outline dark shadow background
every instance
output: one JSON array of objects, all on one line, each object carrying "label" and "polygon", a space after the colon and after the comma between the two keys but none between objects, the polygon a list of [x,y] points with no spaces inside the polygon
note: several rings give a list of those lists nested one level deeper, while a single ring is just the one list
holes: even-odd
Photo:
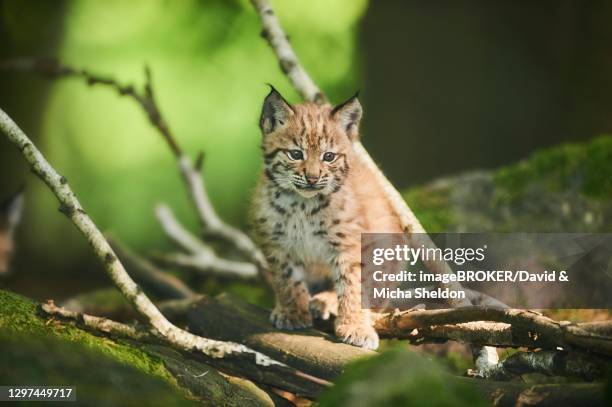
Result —
[{"label": "dark shadow background", "polygon": [[[612,1],[411,1],[373,1],[342,31],[334,32],[330,25],[342,19],[342,5],[319,2],[310,16],[300,19],[300,10],[289,1],[274,2],[305,67],[336,103],[360,88],[365,112],[363,131],[365,145],[397,187],[404,188],[466,170],[494,168],[520,159],[537,149],[569,141],[585,140],[612,130]],[[249,196],[259,163],[257,120],[265,82],[275,82],[292,101],[297,99],[259,34],[257,18],[246,1],[203,1],[189,3],[194,16],[211,14],[216,24],[177,55],[140,52],[137,44],[127,51],[121,42],[99,51],[106,55],[132,54],[125,58],[136,68],[146,61],[159,69],[162,107],[172,126],[181,123],[177,113],[189,105],[195,130],[181,131],[191,152],[206,148],[211,194],[225,219],[243,226]],[[107,280],[85,243],[68,222],[63,220],[47,190],[30,175],[20,156],[4,139],[0,139],[0,198],[9,195],[23,183],[28,182],[28,202],[14,274],[0,284],[41,300],[51,295],[68,296],[102,284]],[[75,150],[63,155],[71,184],[102,228],[118,228],[120,237],[142,251],[166,246],[150,210],[157,198],[174,200],[182,217],[193,218],[170,154],[156,156],[137,170],[144,177],[162,165],[167,177],[152,176],[160,186],[136,185],[116,172],[108,185],[124,182],[124,191],[143,188],[159,195],[129,202],[147,228],[135,234],[133,226],[113,219],[125,197],[100,192],[107,184],[88,179],[90,163]],[[66,28],[80,2],[0,0],[0,58],[59,54]],[[165,82],[182,80],[181,71],[164,71],[164,64],[181,57],[188,68],[191,54],[195,64],[208,64],[228,74],[227,87],[211,88],[182,84],[197,97],[196,102],[220,113],[236,112],[224,119],[229,126],[238,114],[248,118],[246,142],[213,132],[202,140],[197,133],[210,129],[209,117],[200,117],[194,103],[163,96]],[[28,74],[0,73],[0,107],[7,111],[35,142],[39,140],[50,94],[55,84]],[[257,56],[252,65],[263,64],[261,71],[251,67],[248,60],[239,68],[216,55],[231,47]],[[248,96],[248,103],[232,102],[223,96],[226,88],[237,88],[230,73],[238,68],[245,72],[236,94]],[[159,151],[166,150],[135,108],[134,118],[159,144]],[[43,144],[50,149],[62,143],[70,128]],[[156,24],[143,28],[142,37],[161,35]],[[159,3],[160,19],[177,3]],[[126,103],[107,91],[109,103]],[[113,62],[99,68],[104,72],[115,72]],[[96,67],[103,65],[83,57],[84,65]],[[248,43],[235,33],[241,29],[247,31]],[[234,148],[241,148],[242,161],[233,157]],[[120,24],[126,16],[119,12],[114,16]],[[191,20],[179,23],[196,30]],[[96,106],[96,93],[91,95],[92,111]],[[184,37],[174,39],[181,45]]]},{"label": "dark shadow background", "polygon": [[380,161],[395,184],[404,187],[468,169],[493,168],[518,160],[536,149],[571,140],[584,140],[612,129],[612,3],[604,1],[411,1],[391,0],[371,3],[361,27],[360,44],[367,112],[365,143],[371,153]]}]

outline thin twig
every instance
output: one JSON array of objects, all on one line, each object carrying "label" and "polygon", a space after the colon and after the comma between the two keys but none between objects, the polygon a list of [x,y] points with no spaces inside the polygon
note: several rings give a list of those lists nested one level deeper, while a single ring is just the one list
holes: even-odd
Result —
[{"label": "thin twig", "polygon": [[51,299],[40,305],[43,312],[52,317],[78,322],[86,329],[94,331],[100,331],[109,335],[123,338],[127,338],[139,341],[150,341],[159,342],[159,339],[149,331],[143,327],[138,325],[131,325],[111,320],[107,318],[85,314],[67,309],[62,307],[58,307]]},{"label": "thin twig", "polygon": [[165,205],[158,205],[156,209],[157,218],[165,233],[175,244],[187,252],[188,254],[179,253],[157,256],[164,262],[178,266],[192,269],[199,272],[216,274],[237,277],[245,279],[252,279],[256,277],[258,271],[256,266],[251,263],[226,260],[218,257],[210,247],[206,245],[182,226],[175,217],[169,207]]},{"label": "thin twig", "polygon": [[201,169],[197,166],[201,164],[201,159],[196,160],[195,167],[187,156],[182,156],[178,158],[179,166],[193,202],[204,233],[208,235],[219,237],[232,245],[250,261],[254,263],[259,269],[263,270],[267,267],[264,255],[252,240],[242,231],[222,221],[216,212],[206,192],[204,180],[201,174]]},{"label": "thin twig", "polygon": [[142,91],[138,91],[135,86],[123,84],[111,78],[96,74],[84,69],[76,68],[62,64],[56,58],[47,58],[31,59],[25,58],[23,59],[13,59],[0,61],[0,69],[24,72],[33,72],[50,79],[56,79],[66,77],[77,77],[85,80],[88,85],[101,85],[109,87],[113,89],[121,96],[127,96],[136,102],[144,111],[152,125],[157,129],[169,146],[174,155],[178,157],[183,154],[160,111],[157,104],[152,91],[152,76],[149,68],[145,66],[145,76],[146,80]]}]

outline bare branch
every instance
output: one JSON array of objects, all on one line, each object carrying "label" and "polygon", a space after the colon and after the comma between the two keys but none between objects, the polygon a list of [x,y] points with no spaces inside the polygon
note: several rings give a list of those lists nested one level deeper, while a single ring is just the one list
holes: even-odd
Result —
[{"label": "bare branch", "polygon": [[[288,332],[271,328],[268,322],[269,310],[250,304],[230,294],[225,293],[213,298],[203,296],[201,300],[189,303],[186,321],[191,331],[211,338],[238,341],[315,376],[331,380],[343,371],[348,363],[355,359],[375,355],[374,352],[340,343],[331,336],[317,330],[307,330]],[[465,338],[479,340],[476,329],[478,325],[483,334],[490,330],[498,334],[488,336],[488,340],[497,341],[503,346],[526,346],[534,349],[546,345],[547,350],[559,353],[556,344],[537,340],[541,333],[532,330],[529,336],[512,332],[510,324],[477,321],[451,325],[428,326],[429,322],[438,322],[442,317],[435,321],[431,316],[415,322],[414,336],[405,337],[411,340],[415,339],[417,344],[436,337],[427,335],[432,332],[440,339],[454,339],[437,330],[438,326],[455,328],[455,335],[464,328]],[[591,380],[602,373],[595,367],[609,365],[610,358],[602,355],[590,354],[587,361],[578,348],[565,359],[564,352],[555,357],[557,361],[565,363],[567,368],[551,371],[552,374],[579,376]],[[593,333],[602,332],[603,328],[587,323],[576,325]],[[483,370],[479,368],[474,372],[484,377],[490,377],[496,370]],[[326,324],[325,328],[330,328],[333,333],[333,324]],[[511,365],[509,361],[505,365],[506,370],[511,369]],[[481,314],[474,313],[473,317],[482,318]],[[472,330],[466,328],[470,325],[474,326]],[[590,352],[587,347],[581,350]],[[322,321],[316,320],[316,325]],[[498,368],[497,363],[492,367]]]},{"label": "bare branch", "polygon": [[[478,329],[485,330],[503,346],[527,346],[533,348],[555,349],[559,347],[568,350],[574,348],[580,348],[607,355],[612,357],[612,337],[589,330],[589,325],[572,324],[568,322],[558,322],[534,311],[514,309],[505,309],[482,307],[464,307],[455,309],[433,310],[414,310],[383,315],[376,319],[375,327],[381,336],[390,337],[414,337],[413,330],[424,330],[423,335],[444,335],[450,339],[461,331],[475,341]],[[492,326],[465,326],[455,327],[451,325],[467,323],[477,321],[487,321],[508,324],[507,327],[497,325],[494,330]],[[602,324],[598,324],[596,328],[602,331]],[[472,334],[466,334],[471,328]],[[606,323],[612,325],[612,320]]]},{"label": "bare branch", "polygon": [[142,92],[138,91],[133,85],[128,85],[122,84],[111,78],[92,73],[85,69],[80,69],[61,64],[56,58],[42,58],[40,59],[16,59],[0,61],[0,69],[27,72],[34,72],[50,79],[55,79],[65,77],[77,77],[85,80],[88,85],[103,85],[112,88],[121,96],[126,96],[138,103],[145,113],[151,123],[158,131],[168,144],[175,156],[181,156],[182,152],[162,115],[160,110],[157,105],[151,90],[151,74],[149,68],[145,67],[146,82]]},{"label": "bare branch", "polygon": [[281,70],[285,73],[294,87],[300,94],[303,99],[320,104],[326,103],[327,100],[323,92],[321,92],[314,82],[303,68],[298,59],[290,44],[287,36],[283,30],[269,1],[265,0],[250,0],[257,11],[262,25],[262,30],[261,34],[266,40],[275,53],[279,61]]},{"label": "bare branch", "polygon": [[196,160],[196,166],[192,165],[188,157],[184,155],[178,158],[179,167],[184,179],[193,202],[204,233],[208,235],[216,236],[230,243],[250,261],[254,263],[259,269],[264,269],[266,266],[265,258],[262,253],[252,240],[242,231],[222,221],[214,209],[206,192],[204,181],[198,168],[201,164],[201,159]]},{"label": "bare branch", "polygon": [[136,325],[130,325],[118,322],[105,318],[84,314],[61,307],[56,306],[52,299],[45,303],[41,304],[41,308],[47,315],[67,320],[78,322],[86,329],[94,331],[100,331],[109,335],[141,341],[145,340],[159,342],[157,337],[143,327]]},{"label": "bare branch", "polygon": [[199,272],[233,276],[247,279],[251,279],[257,276],[257,267],[251,263],[226,260],[218,257],[210,247],[206,245],[182,226],[175,218],[170,208],[165,205],[158,205],[156,209],[156,215],[166,235],[179,247],[188,252],[188,254],[177,253],[160,256],[162,261],[181,267],[186,267],[195,270]]}]

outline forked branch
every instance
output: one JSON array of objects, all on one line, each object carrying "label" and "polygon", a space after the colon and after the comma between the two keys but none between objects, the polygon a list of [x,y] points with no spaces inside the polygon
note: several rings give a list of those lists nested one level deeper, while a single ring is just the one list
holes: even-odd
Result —
[{"label": "forked branch", "polygon": [[156,209],[157,218],[165,233],[177,246],[184,250],[188,254],[182,253],[165,254],[157,257],[164,262],[205,273],[218,274],[222,276],[231,276],[243,279],[254,279],[257,275],[257,268],[253,263],[228,260],[218,257],[211,248],[183,227],[174,216],[170,208],[165,205],[158,205]]}]

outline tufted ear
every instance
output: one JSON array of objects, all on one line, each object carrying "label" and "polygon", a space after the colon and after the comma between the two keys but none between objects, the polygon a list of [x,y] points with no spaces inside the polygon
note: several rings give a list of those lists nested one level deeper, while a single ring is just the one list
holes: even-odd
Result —
[{"label": "tufted ear", "polygon": [[359,126],[362,115],[362,108],[358,98],[358,91],[356,94],[341,104],[333,108],[331,114],[334,119],[337,120],[341,127],[346,133],[350,140],[354,140],[358,137],[359,131]]},{"label": "tufted ear", "polygon": [[0,203],[0,227],[4,227],[7,230],[12,233],[19,223],[21,219],[21,215],[22,213],[24,200],[23,195],[23,188],[15,194],[4,201]]},{"label": "tufted ear", "polygon": [[294,113],[294,109],[280,94],[274,87],[270,85],[271,91],[266,97],[263,104],[260,120],[260,127],[264,135],[266,135],[276,130],[285,125],[287,121]]}]

